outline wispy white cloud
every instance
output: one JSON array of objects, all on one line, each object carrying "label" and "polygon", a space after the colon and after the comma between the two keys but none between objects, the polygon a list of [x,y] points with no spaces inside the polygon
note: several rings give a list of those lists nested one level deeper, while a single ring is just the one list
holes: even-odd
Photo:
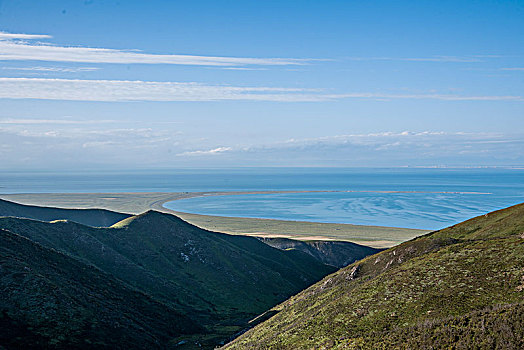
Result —
[{"label": "wispy white cloud", "polygon": [[[361,146],[374,147],[378,149],[382,149],[400,146],[404,146],[413,142],[432,140],[455,137],[462,138],[469,138],[481,136],[485,139],[488,135],[484,134],[448,133],[437,131],[425,131],[415,132],[411,131],[395,132],[388,131],[362,134],[352,134],[332,135],[323,137],[296,139],[291,139],[281,142],[263,146],[257,146],[263,148],[283,148],[331,147]],[[491,137],[495,135],[489,135]]]},{"label": "wispy white cloud", "polygon": [[83,101],[202,101],[235,100],[284,101],[292,102],[313,101],[325,100],[326,98],[314,89],[280,88],[270,87],[244,87],[209,85],[194,83],[168,82],[129,81],[109,80],[80,80],[58,79],[24,78],[0,78],[0,98],[25,99],[70,100]]},{"label": "wispy white cloud", "polygon": [[42,72],[58,72],[63,73],[61,72],[68,73],[87,72],[99,70],[101,69],[97,67],[48,67],[36,66],[34,67],[2,67],[3,70],[29,71]]},{"label": "wispy white cloud", "polygon": [[118,145],[118,143],[113,141],[109,141],[105,140],[107,141],[98,141],[86,142],[82,144],[82,148],[98,148],[102,147],[103,148],[108,146],[117,145]]},{"label": "wispy white cloud", "polygon": [[14,39],[23,40],[47,39],[52,38],[50,35],[32,34],[11,33],[4,32],[0,32],[0,40],[12,40]]},{"label": "wispy white cloud", "polygon": [[177,156],[192,156],[211,155],[215,155],[234,150],[230,147],[219,147],[214,149],[206,150],[190,151],[177,154]]},{"label": "wispy white cloud", "polygon": [[239,67],[219,67],[216,69],[229,70],[246,71],[265,71],[269,69],[265,68],[257,68]]},{"label": "wispy white cloud", "polygon": [[[72,117],[64,117],[64,119],[45,119],[23,118],[0,118],[0,125],[31,125],[35,126],[56,125],[89,125],[112,124],[121,124],[122,120],[112,119],[99,119],[101,120],[94,119],[90,120],[80,119],[75,119]],[[185,122],[179,121],[162,121],[140,120],[126,120],[126,124],[136,124],[159,125],[167,125],[182,124]]]},{"label": "wispy white cloud", "polygon": [[14,118],[6,118],[4,119],[0,119],[0,124],[17,125],[46,125],[53,124],[82,125],[95,124],[114,123],[119,121],[113,120],[85,120],[63,119],[42,119]]},{"label": "wispy white cloud", "polygon": [[[520,164],[524,159],[524,135],[520,134],[453,132],[431,131],[412,131],[394,132],[393,131],[361,134],[332,135],[324,137],[300,139],[291,139],[279,142],[211,149],[207,151],[197,151],[178,153],[178,158],[188,162],[197,162],[199,158],[194,155],[209,156],[204,158],[207,164],[238,164],[264,166],[302,166],[317,165],[332,166],[393,166],[410,165],[410,166],[434,164],[457,166],[492,164]],[[220,153],[227,148],[227,157],[211,157],[211,155]]]},{"label": "wispy white cloud", "polygon": [[[137,160],[142,164],[165,162],[170,149],[180,153],[179,140],[181,136],[176,129],[155,128],[115,128],[110,125],[83,125],[5,124],[0,126],[0,160],[4,166],[8,164],[23,167],[29,163],[45,167],[57,165],[67,166],[73,164],[85,163],[106,164],[135,164]],[[191,142],[183,142],[186,147]]]},{"label": "wispy white cloud", "polygon": [[0,129],[1,131],[8,132],[15,135],[32,138],[56,138],[62,136],[60,131],[53,130],[39,131],[27,129],[19,130],[20,131],[4,129]]},{"label": "wispy white cloud", "polygon": [[[501,160],[515,160],[522,161],[524,157],[523,147],[524,143],[524,135],[520,134],[511,135],[496,133],[480,133],[425,131],[419,132],[405,131],[403,132],[385,132],[362,134],[335,135],[323,137],[304,139],[292,139],[276,143],[246,147],[235,150],[240,154],[244,153],[255,159],[270,161],[274,154],[278,154],[278,159],[292,163],[297,163],[309,161],[314,164],[349,165],[394,164],[398,165],[423,163],[429,160],[433,162],[437,160],[448,162],[462,161],[488,162],[497,162]],[[460,155],[467,155],[471,158],[460,158]]]},{"label": "wispy white cloud", "polygon": [[[468,57],[448,56],[444,56],[422,57],[350,57],[346,59],[356,61],[400,61],[423,62],[447,62],[462,63],[481,62],[481,57],[487,58],[488,56],[475,56]],[[489,56],[490,57],[494,56]]]},{"label": "wispy white cloud", "polygon": [[524,71],[524,67],[509,67],[505,68],[501,68],[501,70],[510,71]]},{"label": "wispy white cloud", "polygon": [[128,101],[205,101],[240,100],[290,102],[314,102],[345,99],[366,99],[383,100],[406,99],[423,99],[451,101],[524,101],[523,97],[518,95],[494,96],[471,96],[455,94],[387,94],[370,92],[339,94],[329,94],[317,89],[270,87],[247,87],[220,85],[209,85],[200,83],[106,80],[47,79],[40,78],[0,78],[0,98],[88,101],[111,101],[115,102]]},{"label": "wispy white cloud", "polygon": [[177,129],[151,126],[145,128],[72,125],[0,125],[0,162],[22,167],[29,162],[43,166],[54,165],[67,166],[73,164],[106,164],[116,167],[128,164],[139,164],[150,166],[178,165],[205,166],[290,166],[395,166],[408,165],[412,166],[441,165],[519,165],[524,161],[524,135],[520,134],[425,131],[392,131],[368,133],[352,133],[313,138],[297,138],[278,142],[237,144],[233,145],[217,140],[203,140],[184,133]]},{"label": "wispy white cloud", "polygon": [[473,153],[482,151],[482,147],[493,148],[500,144],[517,145],[524,144],[524,138],[521,134],[511,136],[494,133],[476,133],[454,132],[428,131],[417,132],[405,131],[403,132],[385,132],[362,134],[333,135],[324,137],[300,139],[292,139],[281,142],[242,148],[243,152],[257,153],[264,152],[309,152],[313,154],[330,154],[335,157],[344,154],[353,154],[357,155],[363,151],[362,155],[375,153],[375,157],[386,152],[395,152],[391,154],[397,157],[396,153],[406,156],[410,154],[421,154],[428,152],[443,154],[465,149]]},{"label": "wispy white cloud", "polygon": [[271,65],[303,65],[315,60],[309,59],[283,58],[255,58],[188,55],[143,53],[136,50],[120,50],[116,49],[50,45],[49,43],[32,43],[27,40],[52,38],[47,35],[36,35],[5,33],[0,33],[0,60],[30,60],[56,62],[108,63],[119,64],[163,64],[186,65],[219,66]]},{"label": "wispy white cloud", "polygon": [[0,126],[0,134],[23,138],[23,142],[19,141],[17,144],[27,143],[44,145],[47,143],[60,145],[73,148],[81,146],[81,148],[111,146],[118,148],[122,151],[133,148],[151,145],[166,144],[174,144],[179,137],[179,133],[173,130],[165,130],[146,128],[105,128],[97,125],[95,128],[77,127],[68,125],[60,127],[22,124],[24,125],[10,125]]},{"label": "wispy white cloud", "polygon": [[325,95],[326,98],[339,99],[345,98],[368,99],[386,100],[405,99],[424,99],[450,101],[524,101],[524,97],[519,95],[481,95],[473,96],[454,94],[395,94],[373,93],[349,93],[347,94],[337,94]]}]

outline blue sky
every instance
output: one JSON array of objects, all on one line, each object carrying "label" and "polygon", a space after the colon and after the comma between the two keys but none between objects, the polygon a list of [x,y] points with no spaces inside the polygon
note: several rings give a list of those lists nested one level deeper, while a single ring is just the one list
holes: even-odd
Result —
[{"label": "blue sky", "polygon": [[0,162],[5,169],[164,168],[189,167],[293,166],[524,166],[524,1],[95,1],[0,1]]}]

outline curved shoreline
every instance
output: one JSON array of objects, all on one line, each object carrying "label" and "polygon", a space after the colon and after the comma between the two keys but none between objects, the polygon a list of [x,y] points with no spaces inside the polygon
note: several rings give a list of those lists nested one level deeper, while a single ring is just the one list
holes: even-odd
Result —
[{"label": "curved shoreline", "polygon": [[194,214],[174,211],[163,206],[166,202],[196,197],[250,194],[305,193],[326,192],[351,192],[349,191],[212,191],[208,192],[141,192],[119,193],[69,193],[1,194],[0,198],[28,205],[48,206],[66,208],[84,209],[89,208],[101,208],[131,214],[138,214],[151,209],[176,215],[189,222],[204,229],[231,234],[264,237],[280,237],[304,240],[335,240],[348,241],[378,248],[387,248],[428,232],[428,230],[411,229],[394,227],[373,226],[296,221],[256,218],[228,217]]},{"label": "curved shoreline", "polygon": [[[272,220],[290,222],[333,224],[374,227],[385,227],[392,228],[411,229],[406,227],[387,226],[362,225],[324,221],[296,220],[285,218],[278,218],[251,216],[242,216],[200,213],[182,211],[170,208],[165,205],[167,203],[188,199],[206,197],[222,196],[245,195],[267,194],[312,193],[369,193],[392,194],[455,194],[478,195],[491,195],[494,193],[488,192],[466,191],[419,191],[397,190],[301,190],[287,191],[273,190],[271,191],[227,191],[205,192],[188,192],[186,196],[182,196],[168,200],[163,200],[153,204],[155,210],[170,212],[179,216],[205,217],[222,218],[241,219],[264,220]],[[432,230],[413,228],[417,230],[429,232]]]}]

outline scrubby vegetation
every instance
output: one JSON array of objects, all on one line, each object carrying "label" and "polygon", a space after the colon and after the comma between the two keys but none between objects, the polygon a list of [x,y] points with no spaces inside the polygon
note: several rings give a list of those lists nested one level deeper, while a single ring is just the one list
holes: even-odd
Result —
[{"label": "scrubby vegetation", "polygon": [[276,315],[240,337],[226,347],[232,349],[252,349],[343,348],[355,349],[380,348],[480,348],[519,349],[524,346],[523,304],[524,294],[524,204],[487,214],[443,230],[426,235],[364,259],[340,270],[273,309]]},{"label": "scrubby vegetation", "polygon": [[81,348],[155,348],[162,344],[166,344],[182,335],[202,331],[202,327],[172,308],[158,302],[91,265],[87,265],[52,249],[46,248],[19,235],[0,229],[0,249],[1,265],[0,284],[2,289],[0,324],[0,347],[15,349],[32,348],[56,348],[60,349]]},{"label": "scrubby vegetation", "polygon": [[[128,217],[110,227],[91,227],[57,217],[50,217],[51,222],[13,217],[0,217],[0,287],[3,292],[0,302],[0,346],[10,349],[32,347],[59,348],[210,348],[250,327],[255,326],[225,347],[235,349],[322,349],[457,348],[522,349],[524,345],[524,204],[484,215],[412,240],[358,261],[338,271],[320,261],[333,265],[349,263],[344,254],[367,254],[373,251],[352,251],[360,246],[348,244],[267,240],[275,249],[255,238],[221,234],[200,229],[172,215],[150,211],[140,215]],[[290,298],[285,299],[329,274],[324,279]]]},{"label": "scrubby vegetation", "polygon": [[0,217],[0,227],[9,231],[1,231],[2,247],[0,258],[2,275],[0,289],[9,291],[2,294],[0,317],[4,338],[1,344],[36,346],[42,344],[55,348],[78,348],[88,343],[111,347],[120,337],[127,340],[121,342],[135,348],[160,348],[179,343],[183,347],[212,347],[247,327],[249,320],[334,271],[334,267],[323,264],[309,255],[296,250],[282,251],[271,247],[252,237],[233,236],[202,230],[172,215],[151,211],[146,213],[128,218],[110,228],[96,228],[65,220],[49,222],[10,217]]}]

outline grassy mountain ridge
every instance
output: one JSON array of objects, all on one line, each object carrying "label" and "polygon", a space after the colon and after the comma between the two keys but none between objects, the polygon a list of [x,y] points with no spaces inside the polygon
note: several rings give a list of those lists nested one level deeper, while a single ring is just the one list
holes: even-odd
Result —
[{"label": "grassy mountain ridge", "polygon": [[[157,245],[161,253],[170,252],[161,256],[163,263],[176,261],[178,265],[182,265],[190,273],[209,283],[213,282],[212,293],[216,294],[217,288],[221,289],[223,296],[221,302],[226,304],[231,303],[232,307],[236,307],[238,300],[231,300],[227,295],[231,287],[223,288],[224,276],[216,272],[223,272],[229,281],[234,284],[245,278],[258,282],[265,280],[264,285],[273,290],[277,290],[287,288],[292,289],[294,285],[303,285],[314,278],[316,273],[313,269],[320,269],[325,274],[334,270],[318,263],[305,254],[300,255],[299,261],[295,253],[291,259],[289,253],[276,250],[251,237],[233,236],[203,230],[184,221],[175,216],[154,211],[149,211],[143,214],[126,219],[122,222],[113,226],[109,232],[119,232],[114,236],[121,240],[119,246],[125,251],[127,242],[130,238],[142,240],[144,247]],[[145,266],[160,273],[165,265],[158,266],[155,261],[146,261],[151,265]],[[245,287],[249,288],[238,292],[243,293],[245,298],[251,299],[250,294],[255,292],[257,288]],[[248,268],[246,260],[262,265],[259,269]],[[288,276],[285,281],[276,282],[280,276]],[[194,286],[202,291],[209,287],[203,286]],[[155,255],[146,253],[145,259]],[[251,306],[255,306],[259,302],[255,300]],[[279,297],[274,292],[272,298]],[[177,250],[172,250],[173,244]],[[207,246],[207,251],[201,248]],[[150,229],[154,224],[154,230]]]},{"label": "grassy mountain ridge", "polygon": [[[271,247],[252,237],[234,236],[202,230],[172,215],[151,211],[126,219],[110,228],[92,227],[65,220],[49,222],[10,217],[0,217],[0,227],[30,240],[36,244],[64,255],[76,263],[95,267],[132,290],[137,290],[177,315],[186,315],[190,320],[189,324],[199,324],[204,328],[182,337],[189,345],[198,342],[209,348],[244,328],[249,320],[335,270],[334,268],[321,263],[309,255],[296,250],[282,251]],[[36,290],[19,293],[22,300],[31,300]],[[31,324],[37,335],[48,334],[37,324]],[[27,304],[23,309],[27,313],[34,311],[32,304]],[[66,318],[59,318],[58,324],[65,324]],[[14,323],[21,320],[10,315]],[[67,274],[62,280],[70,279]],[[63,264],[73,264],[64,260]],[[159,312],[156,317],[164,317]],[[161,344],[165,346],[165,337]]]},{"label": "grassy mountain ridge", "polygon": [[59,208],[24,205],[1,199],[0,200],[0,216],[11,216],[45,221],[60,220],[68,220],[90,226],[99,227],[107,227],[130,216],[129,214],[125,214],[103,209],[63,209]]},{"label": "grassy mountain ridge", "polygon": [[524,345],[523,311],[524,293],[524,205],[520,204],[509,208],[486,214],[442,230],[425,235],[366,258],[336,272],[273,309],[276,315],[247,332],[225,347],[229,349],[246,349],[347,348],[351,349],[384,348],[441,348],[452,347],[468,349],[472,347],[510,349],[521,349]]}]

